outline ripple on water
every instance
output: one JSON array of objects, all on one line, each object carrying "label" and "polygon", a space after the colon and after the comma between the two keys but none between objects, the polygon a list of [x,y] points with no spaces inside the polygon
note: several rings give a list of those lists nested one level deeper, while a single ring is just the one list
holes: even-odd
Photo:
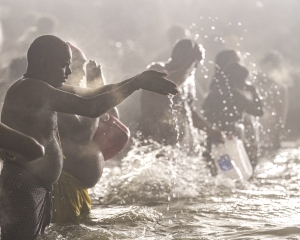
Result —
[{"label": "ripple on water", "polygon": [[[300,234],[300,198],[299,193],[300,183],[299,149],[283,149],[274,158],[261,160],[254,177],[251,181],[228,186],[219,183],[210,176],[201,157],[188,155],[182,151],[168,147],[163,147],[155,143],[146,146],[141,145],[132,149],[123,160],[119,169],[105,169],[104,176],[96,187],[91,190],[94,205],[90,216],[79,225],[57,226],[53,225],[47,232],[43,239],[165,239],[278,239],[296,239]],[[174,164],[175,157],[178,161],[176,168]]]}]

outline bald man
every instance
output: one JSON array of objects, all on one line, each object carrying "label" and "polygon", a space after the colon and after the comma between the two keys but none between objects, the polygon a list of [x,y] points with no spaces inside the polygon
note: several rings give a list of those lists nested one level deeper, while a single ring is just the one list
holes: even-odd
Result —
[{"label": "bald man", "polygon": [[57,112],[61,112],[85,116],[93,118],[102,115],[120,103],[137,90],[142,89],[158,93],[164,95],[177,94],[177,89],[174,83],[164,78],[165,74],[154,71],[146,71],[134,77],[116,84],[107,85],[94,89],[87,89],[64,85],[71,72],[70,66],[71,62],[71,54],[69,46],[59,38],[51,35],[44,35],[35,39],[28,49],[27,57],[28,65],[26,73],[9,88],[4,103],[1,118],[2,122],[19,131],[33,137],[45,147],[45,156],[29,162],[18,158],[13,161],[5,161],[2,172],[2,190],[6,195],[10,204],[6,224],[1,225],[1,240],[12,239],[34,239],[45,230],[51,219],[51,194],[52,186],[57,180],[61,174],[63,163],[62,151],[59,143],[57,125]]},{"label": "bald man", "polygon": [[[63,170],[58,181],[54,184],[53,195],[53,210],[52,223],[64,223],[77,222],[80,217],[86,215],[91,210],[91,200],[87,189],[94,187],[101,178],[104,166],[104,158],[98,144],[92,140],[99,126],[102,127],[102,134],[110,127],[104,123],[105,117],[110,116],[105,114],[102,118],[91,118],[65,113],[58,113],[58,125],[63,152],[65,157],[63,165]],[[72,53],[72,73],[65,84],[76,86],[82,85],[93,88],[102,86],[105,84],[100,66],[96,62],[91,60],[87,64],[87,59],[83,51],[71,43],[67,42],[71,49]],[[108,112],[118,118],[118,111],[114,108]],[[106,140],[109,141],[108,135]]]}]

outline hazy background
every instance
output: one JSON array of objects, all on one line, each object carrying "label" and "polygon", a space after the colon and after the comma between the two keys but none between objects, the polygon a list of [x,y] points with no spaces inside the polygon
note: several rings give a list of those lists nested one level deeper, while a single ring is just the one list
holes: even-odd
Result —
[{"label": "hazy background", "polygon": [[[141,72],[154,60],[167,61],[173,42],[168,37],[169,28],[177,24],[190,31],[190,36],[203,45],[206,50],[206,59],[198,76],[198,90],[205,94],[212,72],[212,64],[208,62],[213,60],[216,53],[220,50],[226,48],[233,48],[241,52],[246,66],[252,71],[256,68],[257,64],[265,53],[271,50],[276,50],[281,54],[284,61],[284,68],[282,80],[288,85],[290,92],[290,103],[289,115],[286,130],[290,129],[289,137],[294,140],[300,136],[298,125],[300,114],[300,106],[298,106],[300,90],[298,63],[300,59],[299,53],[300,33],[299,23],[300,2],[296,0],[267,0],[261,1],[247,0],[84,0],[0,0],[0,10],[2,30],[0,36],[1,53],[0,58],[1,68],[5,69],[13,58],[25,54],[17,48],[18,40],[28,28],[36,24],[37,18],[45,14],[52,17],[56,24],[53,33],[67,41],[71,41],[81,48],[86,54],[87,58],[96,60],[102,67],[108,83],[118,82]],[[134,130],[135,124],[139,115],[139,94],[137,93],[120,105],[121,120]],[[198,98],[201,105],[201,93]],[[2,77],[1,81],[7,80]]]}]

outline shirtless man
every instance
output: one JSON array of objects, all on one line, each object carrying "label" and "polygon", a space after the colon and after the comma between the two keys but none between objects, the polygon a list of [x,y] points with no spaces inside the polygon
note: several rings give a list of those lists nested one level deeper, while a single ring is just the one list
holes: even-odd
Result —
[{"label": "shirtless man", "polygon": [[[75,222],[82,216],[88,213],[91,208],[91,200],[87,189],[94,187],[101,178],[104,166],[104,158],[98,145],[93,139],[93,137],[99,125],[105,127],[104,121],[108,114],[104,114],[101,118],[91,118],[65,113],[58,113],[58,125],[63,153],[65,157],[63,164],[63,170],[59,179],[54,185],[53,198],[53,213],[52,222],[57,223],[62,223]],[[91,60],[88,62],[86,57],[82,50],[71,43],[68,43],[72,52],[72,73],[65,84],[76,86],[82,85],[93,88],[99,87],[105,84],[101,68],[96,62]],[[108,112],[118,118],[116,107]],[[103,134],[106,129],[101,128]]]},{"label": "shirtless man", "polygon": [[[208,135],[220,141],[222,141],[221,133],[216,129],[215,129],[197,113],[194,104],[196,99],[195,78],[195,72],[199,63],[204,57],[204,49],[194,41],[189,39],[181,39],[174,45],[171,57],[167,62],[155,62],[149,65],[147,69],[151,69],[167,73],[169,78],[177,84],[179,89],[179,94],[173,98],[173,112],[170,107],[170,100],[159,96],[153,96],[147,92],[143,92],[141,96],[141,115],[139,123],[139,129],[142,133],[143,137],[152,139],[162,144],[175,146],[179,140],[180,143],[184,142],[184,138],[188,138],[190,142],[194,138],[193,133],[193,127],[206,131]],[[194,152],[195,146],[198,142],[187,143],[186,150],[189,152]],[[175,111],[177,119],[177,127],[173,122],[173,117]],[[156,107],[160,105],[160,109]]]},{"label": "shirtless man", "polygon": [[[142,89],[165,95],[174,94],[178,92],[174,83],[164,78],[165,74],[154,71],[146,71],[134,77],[116,84],[107,85],[94,89],[88,89],[63,85],[71,73],[71,54],[69,46],[59,38],[51,35],[44,35],[35,39],[29,48],[27,55],[28,67],[25,75],[11,86],[8,91],[5,99],[1,117],[3,122],[21,132],[33,137],[45,147],[45,156],[29,162],[17,158],[14,162],[8,161],[4,162],[2,173],[2,185],[11,205],[9,213],[9,222],[1,227],[1,239],[35,239],[38,234],[42,233],[51,220],[51,194],[52,186],[57,180],[61,174],[63,163],[62,151],[57,136],[57,112],[61,112],[85,116],[93,118],[98,117],[119,104],[137,90]],[[60,87],[64,90],[56,89]]]}]

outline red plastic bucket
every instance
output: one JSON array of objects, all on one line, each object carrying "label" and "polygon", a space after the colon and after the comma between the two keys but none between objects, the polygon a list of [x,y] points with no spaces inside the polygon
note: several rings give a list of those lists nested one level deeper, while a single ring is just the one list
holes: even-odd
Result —
[{"label": "red plastic bucket", "polygon": [[112,115],[106,113],[104,117],[100,117],[99,124],[97,129],[93,137],[93,141],[97,143],[104,157],[104,161],[110,159],[116,155],[123,150],[128,143],[130,136],[130,132],[128,128],[118,119]]}]

